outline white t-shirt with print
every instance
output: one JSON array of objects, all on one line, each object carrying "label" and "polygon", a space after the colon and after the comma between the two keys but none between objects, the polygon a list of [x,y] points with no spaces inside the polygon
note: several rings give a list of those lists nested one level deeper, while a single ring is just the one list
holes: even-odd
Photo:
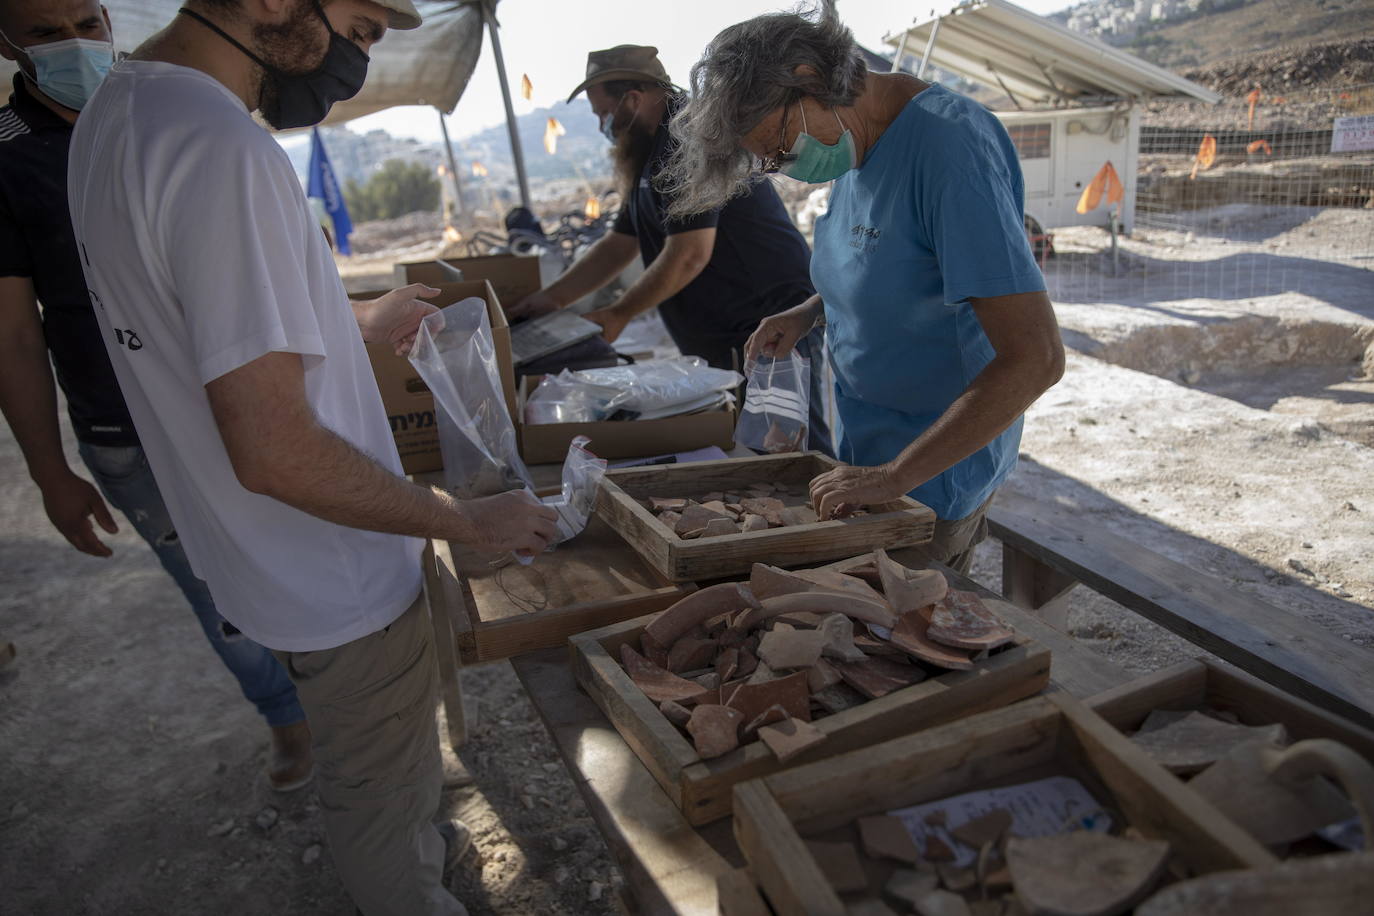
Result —
[{"label": "white t-shirt with print", "polygon": [[207,582],[221,614],[249,637],[271,648],[296,652],[332,648],[387,626],[411,604],[420,589],[420,540],[335,525],[245,489],[238,481],[212,414],[204,385],[270,352],[293,352],[304,357],[306,396],[320,423],[400,476],[400,462],[360,333],[327,245],[286,154],[226,87],[202,72],[165,63],[124,61],[114,67],[77,121],[70,148],[69,193],[73,223],[98,321],[135,426],[194,571]]}]

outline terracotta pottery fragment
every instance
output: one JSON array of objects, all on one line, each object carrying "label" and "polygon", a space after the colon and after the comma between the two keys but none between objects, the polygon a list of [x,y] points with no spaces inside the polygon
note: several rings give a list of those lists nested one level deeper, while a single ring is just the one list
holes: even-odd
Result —
[{"label": "terracotta pottery fragment", "polygon": [[719,499],[704,501],[701,503],[702,508],[710,511],[720,516],[728,518],[732,520],[736,516],[727,507],[725,503]]},{"label": "terracotta pottery fragment", "polygon": [[959,893],[971,889],[977,885],[977,877],[973,868],[960,868],[948,863],[939,863],[936,867],[941,883],[947,890]]},{"label": "terracotta pottery fragment", "polygon": [[746,721],[751,721],[770,706],[777,704],[783,706],[789,716],[810,721],[809,694],[807,686],[807,675],[805,671],[798,672],[761,683],[747,683],[735,689],[725,701],[729,706],[740,711]]},{"label": "terracotta pottery fragment", "polygon": [[842,678],[838,670],[823,658],[808,670],[808,686],[813,693],[824,689],[834,684],[840,683]]},{"label": "terracotta pottery fragment", "polygon": [[797,612],[791,614],[781,615],[773,620],[777,623],[784,623],[795,628],[810,629],[818,629],[824,615],[808,612]]},{"label": "terracotta pottery fragment", "polygon": [[682,705],[689,708],[698,705],[724,705],[721,701],[721,691],[719,688],[713,689],[706,689],[702,688],[700,693],[678,701]]},{"label": "terracotta pottery fragment", "polygon": [[698,629],[697,633],[690,633],[680,638],[673,644],[668,653],[668,670],[678,674],[711,665],[718,649],[716,642],[707,638]]},{"label": "terracotta pottery fragment", "polygon": [[671,511],[678,513],[682,512],[688,505],[688,500],[684,498],[674,497],[649,497],[651,511],[659,513]]},{"label": "terracotta pottery fragment", "polygon": [[973,667],[969,653],[933,642],[926,636],[929,625],[928,619],[921,608],[902,613],[892,631],[891,643],[919,660],[938,667],[956,670],[967,670]]},{"label": "terracotta pottery fragment", "polygon": [[924,858],[932,863],[949,862],[956,858],[954,851],[936,833],[931,833],[926,838],[926,844],[924,852]]},{"label": "terracotta pottery fragment", "polygon": [[806,846],[822,872],[831,885],[837,892],[844,893],[866,889],[869,884],[857,851],[852,843],[844,842],[826,842],[806,840]]},{"label": "terracotta pottery fragment", "polygon": [[693,505],[687,507],[682,513],[674,529],[680,537],[695,530],[703,530],[710,521],[717,519],[731,520],[729,516],[723,513],[719,513],[700,505]]},{"label": "terracotta pottery fragment", "polygon": [[827,642],[827,635],[819,630],[776,629],[764,633],[760,641],[759,652],[760,659],[774,670],[812,667],[817,662]]},{"label": "terracotta pottery fragment", "polygon": [[1005,809],[997,808],[951,829],[950,834],[958,841],[976,850],[988,843],[998,844],[1003,834],[1010,828],[1013,819],[1011,813]]},{"label": "terracotta pottery fragment", "polygon": [[676,726],[685,728],[691,716],[691,711],[687,708],[676,702],[669,700],[660,703],[659,708],[663,715]]},{"label": "terracotta pottery fragment", "polygon": [[666,700],[682,701],[702,693],[703,689],[700,685],[680,677],[649,661],[629,645],[621,646],[621,662],[632,680],[648,698],[656,703],[661,703]]},{"label": "terracotta pottery fragment", "polygon": [[658,521],[674,533],[676,533],[676,528],[681,519],[681,513],[676,511],[662,512],[656,517]]},{"label": "terracotta pottery fragment", "polygon": [[826,737],[825,733],[810,723],[794,717],[775,723],[769,724],[758,729],[758,736],[771,751],[780,762],[786,762],[811,747],[823,742]]},{"label": "terracotta pottery fragment", "polygon": [[943,575],[935,570],[912,570],[891,559],[883,549],[874,552],[875,563],[883,588],[884,595],[895,612],[900,614],[933,604],[943,598],[949,588]]},{"label": "terracotta pottery fragment", "polygon": [[1227,723],[1192,710],[1170,724],[1148,730],[1144,726],[1132,737],[1132,741],[1158,763],[1175,774],[1187,775],[1201,771],[1229,753],[1239,745],[1252,742],[1281,745],[1287,742],[1286,728],[1281,724],[1253,727]]},{"label": "terracotta pottery fragment", "polygon": [[942,809],[936,809],[926,814],[923,819],[925,823],[931,826],[944,826],[947,822],[947,813]]},{"label": "terracotta pottery fragment", "polygon": [[898,869],[891,876],[884,888],[884,895],[906,908],[915,908],[916,902],[936,890],[939,885],[938,874],[929,866],[915,869]]},{"label": "terracotta pottery fragment", "polygon": [[767,522],[770,527],[783,527],[782,512],[786,507],[781,500],[771,496],[764,496],[742,499],[740,503],[746,513],[762,516]]},{"label": "terracotta pottery fragment", "polygon": [[793,506],[784,508],[779,515],[784,526],[791,526],[818,523],[819,518],[815,511],[809,506]]},{"label": "terracotta pottery fragment", "polygon": [[836,714],[861,705],[866,701],[865,696],[844,683],[838,683],[816,691],[812,695],[812,699],[829,714]]},{"label": "terracotta pottery fragment", "polygon": [[703,759],[711,759],[732,751],[739,746],[738,727],[744,716],[737,710],[722,705],[697,705],[693,710],[686,727],[693,740],[694,747]]},{"label": "terracotta pottery fragment", "polygon": [[647,660],[662,668],[668,668],[668,652],[667,647],[660,645],[647,631],[641,634],[640,640],[642,653]]},{"label": "terracotta pottery fragment", "polygon": [[852,662],[862,661],[866,657],[864,651],[855,645],[852,620],[845,615],[836,613],[825,616],[820,622],[819,631],[826,637],[822,650],[823,656],[841,661]]},{"label": "terracotta pottery fragment", "polygon": [[950,590],[934,607],[927,635],[929,639],[950,646],[975,651],[988,650],[1012,642],[1016,634],[987,609],[980,598],[973,592]]},{"label": "terracotta pottery fragment", "polygon": [[743,532],[750,532],[766,530],[770,527],[766,518],[760,515],[749,513],[745,513],[742,517],[742,521],[741,528]]},{"label": "terracotta pottery fragment", "polygon": [[920,852],[906,827],[900,818],[884,815],[859,818],[857,822],[862,848],[867,855],[877,858],[889,858],[912,865],[918,864],[921,860]]},{"label": "terracotta pottery fragment", "polygon": [[788,718],[786,710],[780,705],[775,704],[766,709],[743,727],[742,734],[745,740],[751,740],[762,727],[783,721]]},{"label": "terracotta pottery fragment", "polygon": [[920,682],[925,676],[924,672],[913,666],[878,657],[867,657],[858,662],[834,662],[844,681],[869,698],[876,699],[907,686]]},{"label": "terracotta pottery fragment", "polygon": [[878,656],[907,657],[907,653],[890,642],[873,636],[865,630],[856,634],[854,638],[855,646],[867,656]]},{"label": "terracotta pottery fragment", "polygon": [[1145,897],[1162,876],[1171,849],[1167,842],[1129,840],[1098,832],[1075,831],[1054,836],[1033,838],[1010,837],[1006,847],[1007,860],[1017,898],[1032,913],[1061,914],[1065,916],[1114,916],[1125,912]]},{"label": "terracotta pottery fragment", "polygon": [[725,495],[723,491],[712,491],[701,495],[698,501],[704,504],[717,501],[724,501]]},{"label": "terracotta pottery fragment", "polygon": [[715,660],[715,670],[719,680],[722,685],[732,679],[738,667],[739,655],[739,650],[735,648],[727,648],[720,651]]},{"label": "terracotta pottery fragment", "polygon": [[695,627],[719,615],[756,607],[758,603],[747,587],[740,583],[722,583],[692,592],[661,613],[646,626],[645,630],[659,645],[670,646],[680,637]]},{"label": "terracotta pottery fragment", "polygon": [[715,519],[707,523],[702,533],[702,537],[714,537],[726,535],[738,534],[740,530],[738,525],[735,521],[727,519]]},{"label": "terracotta pottery fragment", "polygon": [[[749,684],[762,684],[776,679],[780,676],[775,672],[766,663],[758,662],[752,674],[748,675],[745,682]],[[737,676],[744,677],[738,671]]]},{"label": "terracotta pottery fragment", "polygon": [[721,682],[719,675],[712,671],[688,678],[708,690],[719,688]]},{"label": "terracotta pottery fragment", "polygon": [[891,612],[885,604],[878,604],[851,594],[826,591],[813,591],[804,593],[782,595],[759,600],[759,607],[751,609],[735,625],[737,629],[750,630],[770,618],[795,612],[827,613],[838,612],[865,622],[891,628],[896,622]]},{"label": "terracotta pottery fragment", "polygon": [[1374,850],[1291,859],[1270,868],[1221,871],[1173,884],[1156,893],[1134,910],[1137,916],[1292,916],[1312,914],[1343,916],[1369,912],[1370,902],[1374,897]]},{"label": "terracotta pottery fragment", "polygon": [[759,662],[755,653],[747,642],[738,649],[738,666],[735,673],[737,677],[751,677],[757,669]]}]

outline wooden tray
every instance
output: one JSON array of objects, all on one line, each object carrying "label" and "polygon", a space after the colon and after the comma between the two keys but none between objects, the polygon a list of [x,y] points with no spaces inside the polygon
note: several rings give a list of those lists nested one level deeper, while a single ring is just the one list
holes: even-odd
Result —
[{"label": "wooden tray", "polygon": [[432,610],[449,614],[462,664],[496,660],[539,649],[563,646],[572,634],[662,610],[695,589],[695,585],[668,583],[603,522],[593,516],[585,531],[572,541],[538,557],[530,567],[511,561],[498,568],[446,541],[432,540],[424,560],[433,564],[425,581]]},{"label": "wooden tray", "polygon": [[[1001,709],[736,786],[734,792],[735,838],[778,916],[845,916],[845,904],[827,881],[802,838],[858,841],[853,822],[860,818],[980,789],[1060,775],[1076,777],[1100,800],[1146,836],[1170,841],[1174,852],[1196,873],[1276,865],[1275,857],[1158,766],[1118,732],[1068,695],[1058,691]],[[871,895],[876,896],[893,868],[866,861]]]},{"label": "wooden tray", "polygon": [[618,662],[620,647],[628,643],[638,647],[643,628],[653,619],[652,615],[572,636],[570,642],[574,675],[692,824],[701,825],[731,814],[730,788],[739,782],[874,744],[978,712],[998,708],[1041,691],[1048,684],[1051,651],[1020,635],[1014,643],[994,651],[971,670],[947,672],[845,711],[819,719],[814,723],[828,739],[783,765],[761,741],[754,741],[720,757],[702,761],[695,749],[636,686]]},{"label": "wooden tray", "polygon": [[1153,709],[1188,710],[1204,706],[1232,713],[1245,725],[1284,724],[1292,742],[1315,738],[1328,738],[1345,745],[1374,762],[1374,733],[1276,688],[1236,669],[1203,659],[1185,661],[1096,695],[1087,701],[1092,710],[1117,729],[1135,731]]},{"label": "wooden tray", "polygon": [[803,486],[816,476],[839,464],[818,452],[786,454],[615,470],[607,473],[596,511],[670,581],[704,581],[748,573],[755,560],[788,568],[852,556],[878,548],[895,548],[928,542],[933,534],[935,515],[931,509],[906,496],[876,512],[850,519],[834,520],[693,540],[681,540],[638,501],[651,496],[692,498],[714,491],[740,489],[757,482],[777,482]]}]

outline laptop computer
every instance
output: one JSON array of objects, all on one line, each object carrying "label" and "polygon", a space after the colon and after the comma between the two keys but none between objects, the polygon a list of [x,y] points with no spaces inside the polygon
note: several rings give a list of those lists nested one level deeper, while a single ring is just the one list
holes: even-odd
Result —
[{"label": "laptop computer", "polygon": [[561,309],[548,314],[512,325],[510,329],[514,367],[518,367],[554,352],[602,334],[601,326],[565,309]]}]

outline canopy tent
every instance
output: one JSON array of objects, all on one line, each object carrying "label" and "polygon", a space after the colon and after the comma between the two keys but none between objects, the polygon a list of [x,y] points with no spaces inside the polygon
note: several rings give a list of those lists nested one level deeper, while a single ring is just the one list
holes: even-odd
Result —
[{"label": "canopy tent", "polygon": [[898,50],[894,70],[907,55],[1006,93],[1019,108],[1098,104],[1155,97],[1189,97],[1215,105],[1221,97],[1205,87],[1003,0],[961,0],[918,20],[907,29],[885,36],[885,42]]},{"label": "canopy tent", "polygon": [[[426,105],[450,113],[454,110],[472,75],[482,49],[483,12],[481,5],[473,0],[418,0],[416,5],[425,22],[418,30],[390,32],[372,51],[367,81],[362,91],[352,99],[335,105],[324,124],[337,124],[395,106]],[[184,0],[103,0],[112,23],[117,51],[130,51],[172,20]],[[16,69],[10,61],[0,61],[6,82]]]}]

